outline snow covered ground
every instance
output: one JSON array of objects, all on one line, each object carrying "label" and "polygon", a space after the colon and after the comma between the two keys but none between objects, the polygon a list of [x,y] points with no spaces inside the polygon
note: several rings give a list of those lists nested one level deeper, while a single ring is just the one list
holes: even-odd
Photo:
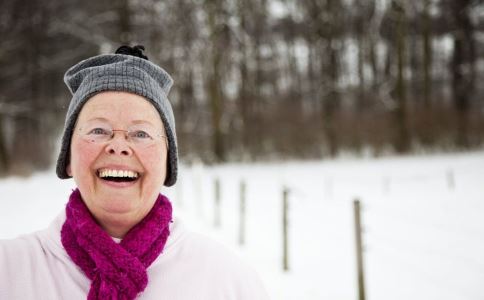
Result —
[{"label": "snow covered ground", "polygon": [[[484,300],[484,151],[474,153],[360,160],[346,159],[323,161],[252,164],[232,164],[213,167],[181,167],[178,185],[163,191],[173,200],[175,211],[192,229],[205,232],[232,248],[257,269],[273,299],[290,300],[308,299],[352,300],[357,298],[353,211],[353,199],[358,198],[362,203],[365,278],[367,299],[374,300],[402,299],[429,300]],[[0,238],[8,238],[43,228],[61,211],[74,184],[72,180],[62,181],[56,178],[53,170],[26,179],[12,178],[0,180]],[[289,272],[282,272],[282,190],[285,185],[289,190]],[[245,181],[247,189],[246,206],[246,244],[238,246],[239,218],[239,187],[241,180]],[[214,227],[214,178],[220,179],[221,193],[221,227]]]}]

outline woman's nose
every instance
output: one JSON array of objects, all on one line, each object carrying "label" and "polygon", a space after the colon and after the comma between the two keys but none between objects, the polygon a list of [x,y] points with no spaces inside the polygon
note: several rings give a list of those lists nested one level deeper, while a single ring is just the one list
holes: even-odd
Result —
[{"label": "woman's nose", "polygon": [[133,152],[126,138],[125,134],[115,134],[111,140],[109,142],[105,149],[108,154],[112,154],[130,156]]}]

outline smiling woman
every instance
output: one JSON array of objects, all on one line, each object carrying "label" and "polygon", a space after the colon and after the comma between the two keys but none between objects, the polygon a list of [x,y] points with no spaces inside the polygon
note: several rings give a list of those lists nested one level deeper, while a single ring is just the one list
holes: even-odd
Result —
[{"label": "smiling woman", "polygon": [[[80,191],[85,204],[104,230],[113,237],[122,238],[130,228],[139,222],[151,209],[165,180],[166,174],[167,147],[164,139],[154,139],[156,133],[165,131],[161,118],[154,106],[142,97],[131,93],[107,91],[93,96],[84,106],[79,115],[74,132],[80,132],[72,136],[70,163],[67,167],[67,174],[73,177]],[[137,128],[133,131],[143,138],[129,138],[132,134],[116,134],[120,129],[114,130],[105,128]],[[124,172],[135,175],[130,177],[125,177]],[[78,129],[80,126],[87,128],[86,132]]]},{"label": "smiling woman", "polygon": [[130,47],[122,46],[115,54],[96,56],[80,62],[66,72],[65,81],[73,96],[68,109],[60,153],[57,164],[57,175],[62,179],[73,178],[77,186],[68,200],[66,208],[47,229],[12,240],[0,241],[0,299],[159,299],[182,300],[200,299],[215,300],[263,300],[268,298],[255,272],[222,246],[203,236],[187,230],[179,219],[173,217],[171,202],[160,191],[163,185],[168,186],[175,184],[177,176],[177,147],[173,112],[167,96],[172,83],[171,77],[160,67],[148,61],[141,46]]}]

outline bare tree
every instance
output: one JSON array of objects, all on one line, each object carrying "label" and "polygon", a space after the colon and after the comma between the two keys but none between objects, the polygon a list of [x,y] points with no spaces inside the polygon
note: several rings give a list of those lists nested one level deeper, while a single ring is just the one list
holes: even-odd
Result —
[{"label": "bare tree", "polygon": [[130,0],[122,0],[114,2],[118,7],[117,9],[119,21],[119,42],[122,44],[128,44],[133,41],[132,30],[132,23],[131,18],[132,14],[130,4]]},{"label": "bare tree", "polygon": [[[3,0],[0,4],[0,32],[2,39],[0,56],[0,170],[27,174],[31,170],[45,167],[51,162],[53,145],[61,129],[69,98],[61,79],[67,67],[89,56],[113,51],[121,43],[145,45],[149,59],[163,66],[176,79],[170,97],[176,115],[181,157],[190,159],[196,157],[212,162],[233,159],[262,159],[275,156],[301,158],[328,155],[335,156],[343,149],[357,152],[365,146],[377,152],[390,146],[398,153],[412,151],[415,142],[425,147],[472,147],[483,143],[482,112],[472,109],[484,91],[477,84],[484,55],[479,46],[483,43],[484,22],[478,12],[484,4],[475,0],[346,0],[283,0],[216,0],[142,1],[134,0],[85,2],[80,0],[25,1]],[[445,44],[450,35],[453,47],[435,46]],[[279,11],[268,9],[282,5]],[[451,133],[456,135],[449,144]]]},{"label": "bare tree", "polygon": [[475,69],[476,53],[474,35],[474,26],[470,18],[471,5],[474,1],[468,0],[454,1],[446,0],[451,14],[454,27],[453,34],[453,51],[452,60],[450,65],[452,77],[452,88],[454,101],[457,112],[457,128],[456,143],[458,146],[466,148],[470,146],[468,121],[468,116],[475,85],[476,74]]},{"label": "bare tree", "polygon": [[208,61],[207,66],[208,70],[207,87],[207,93],[210,103],[212,131],[212,147],[215,160],[222,163],[226,158],[226,152],[222,127],[222,119],[224,111],[224,97],[222,85],[223,81],[223,75],[222,71],[223,65],[223,55],[226,50],[227,42],[228,29],[224,13],[224,9],[223,0],[206,0],[204,3],[207,20],[207,25],[209,33],[208,42],[209,42]]},{"label": "bare tree", "polygon": [[341,69],[340,62],[340,55],[343,49],[343,42],[341,38],[343,35],[343,11],[342,2],[333,0],[308,0],[303,2],[306,15],[308,19],[310,31],[309,35],[313,36],[308,39],[309,42],[314,42],[315,44],[310,46],[316,48],[318,53],[319,63],[319,77],[318,87],[320,100],[322,104],[321,109],[321,118],[329,155],[334,156],[338,153],[339,147],[337,128],[335,128],[335,115],[340,104],[340,97],[339,82]]},{"label": "bare tree", "polygon": [[431,100],[432,84],[431,80],[432,58],[432,50],[431,25],[430,10],[431,0],[424,0],[423,3],[422,21],[423,25],[423,83],[424,88],[423,91],[424,95],[423,96],[426,109],[431,109]]}]

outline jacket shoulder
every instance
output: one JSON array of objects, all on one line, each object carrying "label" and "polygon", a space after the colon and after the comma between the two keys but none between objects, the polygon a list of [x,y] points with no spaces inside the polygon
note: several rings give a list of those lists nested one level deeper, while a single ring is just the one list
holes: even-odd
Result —
[{"label": "jacket shoulder", "polygon": [[45,261],[45,253],[39,240],[36,234],[28,234],[14,239],[0,240],[0,299],[11,299],[30,296],[31,285],[30,280],[35,277],[37,273]]},{"label": "jacket shoulder", "polygon": [[219,292],[223,299],[245,299],[264,300],[268,299],[267,294],[259,277],[255,270],[246,262],[242,259],[240,255],[225,245],[203,234],[188,231],[180,242],[178,251],[180,256],[177,261],[185,266],[190,265],[193,267],[191,272],[198,273],[197,277],[205,282],[206,286],[216,285]]},{"label": "jacket shoulder", "polygon": [[37,233],[32,233],[30,234],[23,235],[13,239],[8,239],[0,240],[0,261],[5,262],[22,258],[25,259],[36,254],[40,251],[42,251],[42,246],[39,238]]}]

